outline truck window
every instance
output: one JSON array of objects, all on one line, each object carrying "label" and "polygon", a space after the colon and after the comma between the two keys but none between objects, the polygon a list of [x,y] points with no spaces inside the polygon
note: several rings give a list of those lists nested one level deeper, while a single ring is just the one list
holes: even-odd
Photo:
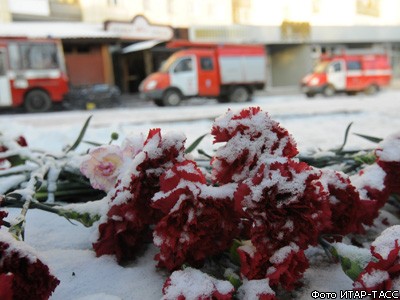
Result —
[{"label": "truck window", "polygon": [[351,71],[352,70],[361,70],[361,63],[358,61],[348,61],[346,62],[347,68],[347,70]]},{"label": "truck window", "polygon": [[176,73],[181,72],[185,72],[192,71],[193,69],[192,63],[192,59],[190,58],[185,58],[178,62],[179,63],[175,66],[174,71]]},{"label": "truck window", "polygon": [[19,49],[18,44],[14,43],[10,43],[8,47],[8,52],[10,56],[10,69],[15,70],[20,70],[21,68],[21,64],[20,53]]},{"label": "truck window", "polygon": [[211,58],[212,57],[201,57],[200,60],[200,65],[202,70],[209,71],[214,69],[213,66],[213,62]]},{"label": "truck window", "polygon": [[57,49],[55,44],[21,44],[20,46],[22,57],[22,67],[25,69],[34,69],[38,70],[49,69],[53,69],[58,68]]},{"label": "truck window", "polygon": [[335,62],[332,62],[329,67],[328,70],[328,72],[340,72],[342,68],[341,66],[341,62],[337,62],[339,61]]},{"label": "truck window", "polygon": [[6,74],[6,67],[5,54],[4,52],[0,50],[0,76],[2,76]]}]

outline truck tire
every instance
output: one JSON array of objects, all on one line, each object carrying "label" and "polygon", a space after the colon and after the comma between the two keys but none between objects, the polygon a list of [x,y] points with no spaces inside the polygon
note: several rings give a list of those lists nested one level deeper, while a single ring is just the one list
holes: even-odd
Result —
[{"label": "truck tire", "polygon": [[47,111],[51,108],[52,104],[52,102],[49,96],[45,91],[39,90],[32,90],[25,96],[24,107],[27,112],[43,112]]},{"label": "truck tire", "polygon": [[336,92],[334,87],[331,85],[327,85],[323,90],[323,95],[326,97],[332,97],[335,93]]},{"label": "truck tire", "polygon": [[177,106],[181,103],[182,99],[183,98],[181,93],[177,90],[173,89],[166,91],[163,96],[162,102],[164,106]]},{"label": "truck tire", "polygon": [[315,97],[315,93],[310,92],[306,92],[305,94],[307,98],[311,98]]},{"label": "truck tire", "polygon": [[154,104],[159,107],[163,107],[165,106],[163,100],[161,99],[153,99]]},{"label": "truck tire", "polygon": [[238,86],[233,88],[232,89],[229,96],[230,102],[237,103],[242,103],[250,101],[250,95],[249,90],[242,86]]},{"label": "truck tire", "polygon": [[374,84],[370,85],[364,90],[364,92],[367,96],[368,95],[373,95],[377,93],[378,91],[378,86]]},{"label": "truck tire", "polygon": [[225,95],[221,95],[223,96],[218,96],[217,99],[218,103],[228,103],[229,101],[229,96]]}]

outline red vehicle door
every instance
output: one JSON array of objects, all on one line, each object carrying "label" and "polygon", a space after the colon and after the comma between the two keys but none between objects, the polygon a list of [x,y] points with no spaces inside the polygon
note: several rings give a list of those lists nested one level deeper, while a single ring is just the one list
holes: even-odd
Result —
[{"label": "red vehicle door", "polygon": [[218,73],[218,68],[217,68],[215,56],[213,55],[213,51],[201,51],[201,54],[198,55],[198,87],[200,96],[218,96],[220,92],[220,83]]}]

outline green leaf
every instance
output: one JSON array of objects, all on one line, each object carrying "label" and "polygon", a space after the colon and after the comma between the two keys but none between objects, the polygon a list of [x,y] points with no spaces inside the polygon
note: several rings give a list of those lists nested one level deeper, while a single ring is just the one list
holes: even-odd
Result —
[{"label": "green leaf", "polygon": [[231,274],[225,277],[232,285],[233,285],[235,289],[237,289],[242,285],[242,281],[241,281],[239,276],[236,274]]},{"label": "green leaf", "polygon": [[191,153],[200,143],[206,135],[208,135],[208,132],[207,134],[203,134],[203,135],[196,139],[185,151],[185,153]]},{"label": "green leaf", "polygon": [[363,155],[356,155],[354,158],[354,159],[357,163],[370,165],[376,162],[377,157],[376,156],[373,152],[368,153]]},{"label": "green leaf", "polygon": [[95,146],[97,147],[103,145],[100,143],[94,142],[85,140],[81,141],[83,142],[90,145]]},{"label": "green leaf", "polygon": [[229,250],[229,255],[232,262],[237,265],[240,265],[240,257],[237,251],[238,247],[242,246],[242,242],[234,238],[233,243]]},{"label": "green leaf", "polygon": [[211,155],[207,154],[204,150],[200,149],[198,149],[198,153],[207,157],[211,159],[213,157]]},{"label": "green leaf", "polygon": [[320,245],[322,245],[327,254],[332,257],[341,264],[342,269],[347,276],[354,281],[357,279],[366,266],[373,258],[369,250],[367,249],[341,243],[336,243],[332,244],[328,242],[323,238],[320,237],[319,240]]},{"label": "green leaf", "polygon": [[378,143],[382,141],[384,139],[380,138],[371,136],[355,133],[353,133],[353,134],[368,140],[374,143]]},{"label": "green leaf", "polygon": [[100,215],[92,215],[86,212],[87,213],[81,213],[74,211],[61,209],[58,214],[64,217],[68,220],[72,219],[77,221],[84,225],[86,227],[91,227],[94,223],[100,219]]},{"label": "green leaf", "polygon": [[353,123],[352,121],[347,127],[346,129],[343,143],[340,148],[336,150],[336,154],[337,153],[343,152],[342,151],[345,146],[347,142],[349,131]]},{"label": "green leaf", "polygon": [[86,121],[84,125],[81,130],[79,135],[75,142],[66,152],[67,153],[71,151],[76,149],[78,147],[82,140],[85,134],[92,116],[89,116]]}]

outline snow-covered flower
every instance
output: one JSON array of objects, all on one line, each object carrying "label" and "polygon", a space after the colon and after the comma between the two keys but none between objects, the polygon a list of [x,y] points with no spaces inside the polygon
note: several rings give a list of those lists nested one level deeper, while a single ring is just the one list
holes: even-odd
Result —
[{"label": "snow-covered flower", "polygon": [[292,242],[298,245],[303,250],[309,246],[317,244],[319,234],[325,229],[330,227],[331,214],[328,203],[328,195],[320,180],[321,172],[304,163],[287,158],[278,158],[267,160],[265,165],[261,165],[256,175],[240,184],[235,194],[236,207],[243,210],[244,214],[254,223],[251,232],[251,241],[258,251],[264,252],[267,256],[271,256],[278,249]]},{"label": "snow-covered flower", "polygon": [[303,251],[296,244],[292,243],[279,249],[271,256],[266,255],[266,253],[260,251],[250,243],[248,243],[241,246],[237,249],[240,259],[241,265],[241,273],[244,278],[252,280],[268,279],[268,286],[275,287],[280,286],[287,290],[291,290],[298,286],[299,282],[309,265],[308,261]]},{"label": "snow-covered flower", "polygon": [[379,164],[373,163],[375,164],[369,165],[362,169],[356,174],[350,177],[351,182],[356,188],[361,200],[356,222],[366,225],[371,226],[379,213],[379,209],[383,207],[391,193],[385,184],[386,173]]},{"label": "snow-covered flower", "polygon": [[332,234],[346,235],[350,233],[361,233],[365,230],[362,225],[363,218],[358,217],[365,213],[362,208],[366,201],[362,202],[356,188],[352,185],[349,177],[344,173],[328,169],[322,169],[321,181],[329,195],[328,200],[331,212],[331,226],[324,231],[325,233]]},{"label": "snow-covered flower", "polygon": [[188,267],[183,270],[175,271],[171,275],[166,281],[163,287],[163,295],[162,300],[204,300],[208,299],[221,300],[227,300],[232,299],[235,290],[233,286],[229,281],[219,280],[199,270]]},{"label": "snow-covered flower", "polygon": [[179,268],[184,263],[195,265],[201,264],[207,257],[218,254],[228,249],[239,232],[239,219],[234,209],[233,194],[237,185],[230,184],[219,187],[207,186],[205,178],[194,162],[188,160],[177,164],[163,175],[160,180],[161,191],[154,196],[152,207],[161,209],[165,215],[157,224],[154,230],[154,244],[160,248],[160,252],[156,257],[159,266],[172,270]]},{"label": "snow-covered flower", "polygon": [[[0,153],[3,152],[10,150],[10,146],[13,149],[19,147],[27,147],[28,145],[26,140],[25,137],[21,136],[20,136],[13,140],[6,140],[6,144],[8,145],[2,144],[0,142]],[[12,164],[10,161],[4,158],[0,158],[0,170],[9,168]]]},{"label": "snow-covered flower", "polygon": [[285,128],[280,127],[279,123],[271,119],[267,113],[262,112],[259,107],[252,107],[235,114],[230,110],[224,115],[215,120],[212,130],[212,135],[214,135],[214,143],[226,142],[224,146],[219,147],[211,162],[213,169],[212,174],[215,181],[220,184],[232,182],[238,182],[254,175],[259,166],[267,157],[294,157],[298,152],[295,141]]},{"label": "snow-covered flower", "polygon": [[162,137],[160,129],[150,130],[147,138],[140,148],[143,149],[130,159],[125,159],[123,170],[119,175],[115,187],[109,191],[105,198],[108,203],[108,210],[101,220],[98,229],[98,236],[97,241],[92,244],[98,256],[109,254],[115,255],[118,261],[121,262],[135,257],[138,249],[146,242],[151,240],[151,232],[149,226],[156,223],[160,218],[160,212],[150,206],[151,199],[155,193],[159,191],[159,177],[178,162],[183,160],[185,135],[179,134],[167,134]]},{"label": "snow-covered flower", "polygon": [[374,291],[400,290],[400,225],[395,225],[384,230],[375,240],[370,246],[371,253],[374,259],[370,262],[368,264],[358,277],[354,284],[354,288],[360,290],[365,290],[369,292]]},{"label": "snow-covered flower", "polygon": [[237,298],[240,300],[251,300],[255,299],[264,300],[276,300],[275,292],[271,288],[269,284],[269,279],[260,279],[258,280],[244,280],[242,285],[239,288],[237,292]]},{"label": "snow-covered flower", "polygon": [[377,163],[386,173],[385,184],[391,193],[400,193],[400,132],[390,135],[381,142],[379,144],[375,152],[378,159]]},{"label": "snow-covered flower", "polygon": [[40,260],[34,250],[24,243],[16,240],[8,232],[0,231],[0,282],[0,294],[10,295],[10,280],[12,283],[12,300],[19,300],[31,299],[38,300],[45,300],[49,298],[60,281],[51,274],[48,267]]},{"label": "snow-covered flower", "polygon": [[123,158],[122,151],[119,146],[113,145],[105,145],[107,146],[102,146],[91,149],[89,153],[83,158],[80,169],[83,174],[90,179],[90,182],[93,188],[102,190],[107,192],[112,189],[115,185],[123,163]]}]

